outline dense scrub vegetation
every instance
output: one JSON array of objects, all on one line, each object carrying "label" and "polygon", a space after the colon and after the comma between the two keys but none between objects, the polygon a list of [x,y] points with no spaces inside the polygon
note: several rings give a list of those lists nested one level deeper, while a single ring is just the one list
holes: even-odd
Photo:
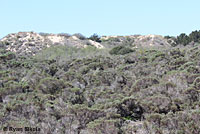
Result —
[{"label": "dense scrub vegetation", "polygon": [[200,29],[199,31],[195,30],[197,31],[193,31],[188,35],[184,33],[181,34],[176,37],[174,37],[166,36],[167,40],[168,39],[172,38],[175,42],[176,43],[172,44],[172,46],[176,46],[180,44],[184,45],[185,46],[191,43],[194,44],[195,43],[199,43],[200,41]]},{"label": "dense scrub vegetation", "polygon": [[[141,134],[200,134],[200,67],[200,44],[164,48],[131,48],[119,46],[111,49],[97,49],[93,47],[81,48],[77,48],[61,46],[47,48],[36,55],[32,57],[24,57],[5,50],[3,43],[0,50],[0,131],[4,127],[12,126],[13,127],[25,127],[29,126],[42,128],[40,133],[59,134],[130,134],[134,133]],[[190,38],[193,38],[193,41],[198,42],[196,33],[193,33]],[[83,39],[81,35],[78,36]]]}]

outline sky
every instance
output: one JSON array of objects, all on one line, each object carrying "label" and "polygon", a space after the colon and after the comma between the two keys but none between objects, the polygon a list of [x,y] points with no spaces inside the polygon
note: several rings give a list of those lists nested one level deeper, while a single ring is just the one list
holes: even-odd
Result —
[{"label": "sky", "polygon": [[196,30],[200,30],[200,7],[199,9],[200,1],[198,0],[0,0],[0,39],[10,33],[14,33],[22,31],[29,31],[49,33],[70,33],[68,34],[80,33],[88,37],[93,34],[96,33],[101,36],[106,35],[133,35],[137,34],[144,35],[151,34],[176,36],[182,33],[188,34],[192,31]]}]

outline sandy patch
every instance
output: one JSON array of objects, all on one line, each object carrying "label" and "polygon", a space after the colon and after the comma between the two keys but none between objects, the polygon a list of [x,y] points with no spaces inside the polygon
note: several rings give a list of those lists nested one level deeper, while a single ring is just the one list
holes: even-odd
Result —
[{"label": "sandy patch", "polygon": [[104,47],[104,46],[97,42],[90,40],[88,41],[94,46],[99,49],[103,49]]},{"label": "sandy patch", "polygon": [[48,39],[54,43],[58,43],[64,41],[64,37],[55,35],[54,35],[47,36]]}]

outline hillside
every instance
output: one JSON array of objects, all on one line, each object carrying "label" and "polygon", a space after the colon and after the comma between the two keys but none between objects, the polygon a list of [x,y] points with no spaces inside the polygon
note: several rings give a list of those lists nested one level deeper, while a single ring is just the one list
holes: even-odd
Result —
[{"label": "hillside", "polygon": [[143,36],[139,35],[133,36],[105,36],[101,38],[102,42],[100,43],[87,38],[80,34],[69,35],[67,34],[48,34],[42,33],[40,34],[32,32],[18,32],[20,33],[16,33],[10,34],[0,40],[0,41],[6,45],[6,49],[16,53],[20,55],[34,55],[45,48],[49,48],[49,47],[58,45],[67,46],[71,46],[80,48],[84,48],[88,46],[95,46],[96,48],[100,48],[101,49],[106,47],[104,46],[111,47],[113,44],[114,46],[119,45],[128,45],[136,47],[163,46],[170,46],[170,45],[164,37],[157,35],[149,35]]},{"label": "hillside", "polygon": [[[72,35],[62,34],[40,34],[32,32],[19,32],[21,33],[10,34],[0,40],[0,133],[4,133],[3,128],[14,127],[7,133],[42,134],[200,134],[200,49],[199,39],[194,38],[193,34],[189,37],[180,35],[177,37],[165,37],[157,35],[104,36],[98,38],[87,38],[79,34]],[[25,131],[24,127],[30,127],[29,131]],[[185,44],[187,38],[187,44]]]}]

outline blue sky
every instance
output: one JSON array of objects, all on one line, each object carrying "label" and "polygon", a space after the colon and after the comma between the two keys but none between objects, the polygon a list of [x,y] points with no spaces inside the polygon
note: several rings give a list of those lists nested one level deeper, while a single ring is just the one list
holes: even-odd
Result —
[{"label": "blue sky", "polygon": [[29,31],[53,33],[67,33],[72,34],[77,33],[81,33],[86,36],[90,36],[94,33],[101,35],[127,35],[142,34],[140,35],[150,34],[171,35],[175,36],[181,33],[190,33],[191,31],[200,29],[200,7],[199,9],[200,1],[198,0],[129,0],[81,0],[0,0],[0,6],[1,4],[0,13],[1,18],[0,21],[0,38],[10,33],[13,33],[21,31]]}]

